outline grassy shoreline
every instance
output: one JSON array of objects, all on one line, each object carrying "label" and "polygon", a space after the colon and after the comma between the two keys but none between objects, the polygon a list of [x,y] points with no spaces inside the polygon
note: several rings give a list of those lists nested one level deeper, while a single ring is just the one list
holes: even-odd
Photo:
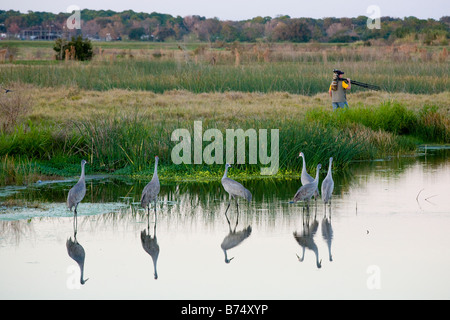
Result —
[{"label": "grassy shoreline", "polygon": [[[351,161],[372,159],[414,153],[420,143],[450,143],[449,108],[450,92],[429,95],[362,91],[349,96],[350,110],[333,113],[326,93],[309,96],[291,94],[283,92],[265,93],[224,92],[194,94],[187,91],[171,91],[161,94],[151,92],[115,89],[107,91],[84,90],[74,87],[41,88],[28,85],[20,89],[28,94],[32,102],[32,109],[12,129],[0,134],[0,185],[31,183],[51,177],[77,176],[79,172],[79,162],[83,157],[90,162],[88,173],[109,173],[139,177],[151,176],[153,168],[153,156],[158,155],[161,159],[161,178],[168,181],[207,180],[219,180],[223,173],[223,165],[184,165],[176,166],[171,163],[170,154],[175,142],[171,141],[171,133],[178,128],[186,128],[192,133],[194,121],[202,121],[203,132],[210,128],[216,128],[225,133],[226,129],[271,129],[276,128],[280,130],[280,169],[277,177],[296,177],[301,169],[301,162],[296,157],[301,150],[307,155],[308,170],[314,171],[317,163],[326,163],[329,156],[335,157],[335,170],[345,170]],[[254,165],[236,165],[232,175],[241,179],[259,176],[260,164]],[[203,148],[210,143],[204,141]]]}]

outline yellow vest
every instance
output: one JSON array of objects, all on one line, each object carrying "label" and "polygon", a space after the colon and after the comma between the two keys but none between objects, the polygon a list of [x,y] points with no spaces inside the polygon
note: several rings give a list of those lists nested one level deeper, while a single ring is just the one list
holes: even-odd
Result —
[{"label": "yellow vest", "polygon": [[338,81],[337,86],[337,90],[332,90],[332,86],[330,84],[330,90],[332,94],[332,102],[346,102],[346,89],[348,88],[348,84],[343,81]]}]

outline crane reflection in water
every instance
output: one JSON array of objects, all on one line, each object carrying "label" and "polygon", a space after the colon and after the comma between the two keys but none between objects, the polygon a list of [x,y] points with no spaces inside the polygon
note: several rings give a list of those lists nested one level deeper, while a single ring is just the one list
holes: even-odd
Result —
[{"label": "crane reflection in water", "polygon": [[74,231],[73,240],[71,236],[66,242],[66,246],[68,254],[78,265],[80,269],[80,285],[84,285],[88,279],[84,279],[84,271],[85,255],[85,251],[82,245],[77,241],[78,216],[76,213],[73,218],[74,219],[73,224],[73,229]]},{"label": "crane reflection in water", "polygon": [[147,215],[147,229],[141,230],[141,242],[142,246],[146,253],[148,253],[151,257],[153,262],[154,272],[154,280],[158,279],[157,266],[157,262],[160,250],[159,243],[158,245],[157,237],[156,233],[157,227],[156,213],[155,214],[155,221],[153,229],[153,237],[151,236],[150,227],[150,213],[148,210]]}]

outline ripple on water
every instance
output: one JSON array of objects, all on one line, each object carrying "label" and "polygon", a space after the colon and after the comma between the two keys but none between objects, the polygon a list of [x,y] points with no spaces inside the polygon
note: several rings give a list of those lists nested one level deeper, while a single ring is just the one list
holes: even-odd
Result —
[{"label": "ripple on water", "polygon": [[[7,221],[20,220],[33,218],[52,217],[72,217],[74,212],[67,209],[66,203],[41,203],[39,208],[7,207],[0,211],[0,220]],[[78,216],[87,216],[100,215],[118,211],[129,206],[124,203],[81,203],[78,208]]]}]

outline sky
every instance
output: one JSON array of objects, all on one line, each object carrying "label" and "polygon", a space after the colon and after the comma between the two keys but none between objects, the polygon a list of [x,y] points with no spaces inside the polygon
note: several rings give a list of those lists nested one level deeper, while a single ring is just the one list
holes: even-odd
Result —
[{"label": "sky", "polygon": [[380,16],[388,16],[402,18],[409,16],[413,16],[424,19],[429,18],[439,19],[443,16],[450,15],[450,0],[430,0],[425,2],[421,0],[396,1],[390,0],[275,0],[149,0],[145,1],[127,0],[62,0],[58,1],[52,0],[18,0],[16,1],[9,1],[5,4],[0,4],[0,10],[18,10],[25,13],[29,10],[36,11],[44,11],[57,13],[66,11],[69,6],[76,5],[82,9],[123,11],[131,9],[137,12],[152,12],[165,13],[177,16],[199,15],[208,18],[216,17],[222,20],[244,20],[259,16],[267,16],[288,15],[293,18],[306,17],[316,18],[333,17],[356,17],[361,15],[368,16],[375,15],[374,11],[367,11],[373,4],[379,8]]}]

